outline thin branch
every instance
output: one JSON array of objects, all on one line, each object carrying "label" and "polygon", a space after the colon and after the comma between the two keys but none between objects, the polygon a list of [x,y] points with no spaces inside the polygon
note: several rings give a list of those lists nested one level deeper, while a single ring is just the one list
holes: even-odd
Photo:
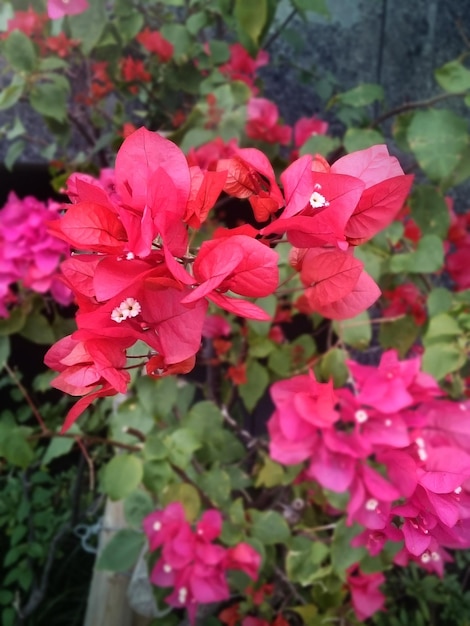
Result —
[{"label": "thin branch", "polygon": [[222,405],[220,408],[222,414],[225,422],[234,430],[241,439],[245,441],[248,449],[258,447],[263,448],[267,448],[267,444],[263,440],[255,438],[246,430],[240,427],[237,421],[230,415],[226,406]]},{"label": "thin branch", "polygon": [[271,45],[276,41],[286,27],[292,20],[296,16],[297,10],[295,7],[286,18],[280,25],[278,29],[271,35],[263,47],[267,51]]},{"label": "thin branch", "polygon": [[462,97],[468,94],[465,92],[459,92],[457,93],[443,93],[428,99],[424,100],[405,103],[387,111],[373,121],[368,127],[371,129],[375,128],[388,119],[404,112],[421,108],[425,108],[447,99],[455,97]]},{"label": "thin branch", "polygon": [[38,410],[30,396],[27,390],[23,385],[9,365],[5,361],[4,366],[10,377],[21,393],[25,399],[32,412],[38,423],[43,433],[49,432]]}]

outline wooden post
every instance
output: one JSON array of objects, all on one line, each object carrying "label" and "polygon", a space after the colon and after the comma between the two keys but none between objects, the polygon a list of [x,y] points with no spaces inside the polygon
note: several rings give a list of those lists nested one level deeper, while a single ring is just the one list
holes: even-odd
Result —
[{"label": "wooden post", "polygon": [[[99,571],[95,569],[93,575],[89,593],[84,626],[148,626],[153,619],[136,615],[131,608],[126,594],[130,579],[130,573],[118,573],[103,571]],[[113,502],[107,499],[103,520],[103,527],[100,534],[98,550],[98,554],[102,553],[103,548],[117,531],[126,527],[122,502]]]}]

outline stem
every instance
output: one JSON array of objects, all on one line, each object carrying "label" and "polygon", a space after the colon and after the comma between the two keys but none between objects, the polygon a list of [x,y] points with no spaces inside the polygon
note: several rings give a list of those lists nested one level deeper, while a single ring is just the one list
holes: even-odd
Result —
[{"label": "stem", "polygon": [[386,112],[374,120],[368,127],[372,129],[377,127],[384,121],[401,113],[411,110],[428,107],[447,99],[455,97],[462,97],[468,94],[465,92],[460,92],[458,93],[444,93],[425,100],[411,102],[400,105]]},{"label": "stem", "polygon": [[230,415],[226,406],[222,405],[220,408],[222,414],[225,422],[232,428],[234,429],[239,437],[247,443],[248,450],[256,447],[267,448],[267,443],[259,439],[255,438],[247,431],[240,427],[237,421]]},{"label": "stem", "polygon": [[10,377],[21,393],[25,399],[28,405],[31,409],[33,414],[37,421],[43,433],[49,432],[37,408],[31,398],[28,392],[9,365],[5,361],[4,366]]},{"label": "stem", "polygon": [[264,47],[265,50],[268,50],[269,48],[280,35],[287,25],[290,23],[297,13],[297,9],[295,7],[280,25],[278,29],[272,34],[265,44]]}]

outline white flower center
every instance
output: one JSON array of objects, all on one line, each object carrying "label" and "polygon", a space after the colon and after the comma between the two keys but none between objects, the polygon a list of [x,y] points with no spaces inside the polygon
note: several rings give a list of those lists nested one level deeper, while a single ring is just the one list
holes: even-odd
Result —
[{"label": "white flower center", "polygon": [[356,421],[361,424],[366,422],[368,419],[368,415],[366,411],[362,409],[360,409],[355,412],[354,416]]},{"label": "white flower center", "polygon": [[126,319],[135,317],[141,313],[141,306],[139,302],[135,299],[131,297],[128,297],[117,307],[112,311],[111,315],[111,319],[119,323]]},{"label": "white flower center", "polygon": [[379,504],[377,500],[373,498],[370,498],[370,499],[366,501],[365,506],[366,510],[371,511],[375,511],[377,508]]},{"label": "white flower center", "polygon": [[154,529],[157,533],[161,528],[162,526],[161,522],[157,521],[153,524],[153,531]]},{"label": "white flower center", "polygon": [[386,419],[385,422],[384,421],[386,427],[390,427],[392,424],[392,420],[390,419]]},{"label": "white flower center", "polygon": [[431,559],[434,561],[438,561],[440,560],[440,556],[437,552],[433,551],[431,554]]},{"label": "white flower center", "polygon": [[317,191],[314,191],[311,196],[309,201],[312,208],[317,208],[328,207],[330,203],[326,200],[324,196]]},{"label": "white flower center", "polygon": [[426,550],[421,556],[421,561],[425,564],[429,563],[431,559],[431,555]]},{"label": "white flower center", "polygon": [[455,494],[458,495],[462,492],[462,487],[460,486],[458,486],[454,491]]},{"label": "white flower center", "polygon": [[170,573],[172,571],[172,567],[168,564],[165,564],[163,567],[163,571],[166,573]]},{"label": "white flower center", "polygon": [[187,596],[187,590],[185,587],[181,587],[178,593],[178,599],[181,604],[183,604],[186,602]]}]

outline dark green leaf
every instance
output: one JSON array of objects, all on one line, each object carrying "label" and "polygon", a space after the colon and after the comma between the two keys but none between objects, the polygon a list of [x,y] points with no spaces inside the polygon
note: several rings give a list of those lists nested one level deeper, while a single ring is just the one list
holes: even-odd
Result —
[{"label": "dark green leaf", "polygon": [[121,529],[108,541],[98,558],[96,566],[97,570],[107,570],[117,572],[124,572],[133,567],[136,562],[145,543],[145,535],[141,532],[130,529]]},{"label": "dark green leaf", "polygon": [[34,310],[26,317],[26,322],[21,331],[21,335],[30,341],[42,345],[50,345],[55,342],[56,338],[52,328],[46,317],[36,310]]},{"label": "dark green leaf", "polygon": [[66,121],[67,117],[67,99],[68,91],[61,85],[47,82],[35,85],[32,89],[30,95],[30,104],[37,112],[46,117],[51,118],[61,123]]},{"label": "dark green leaf", "polygon": [[450,223],[450,215],[444,197],[435,187],[428,185],[420,185],[415,187],[409,201],[412,213],[412,216],[424,234],[437,234],[441,239],[445,239]]},{"label": "dark green leaf", "polygon": [[326,157],[329,154],[339,147],[340,143],[341,143],[339,139],[327,136],[328,135],[316,135],[309,138],[302,146],[299,152],[300,156],[307,154],[320,154]]},{"label": "dark green leaf", "polygon": [[7,170],[11,171],[15,163],[20,156],[24,152],[26,144],[24,140],[17,140],[9,146],[9,147],[4,158],[4,164]]},{"label": "dark green leaf", "polygon": [[345,520],[341,519],[338,523],[334,531],[333,538],[331,545],[331,559],[333,567],[341,578],[345,578],[347,569],[353,564],[358,562],[366,553],[365,548],[354,548],[350,545],[352,540],[360,531],[357,526],[346,526]]},{"label": "dark green leaf", "polygon": [[465,364],[466,360],[465,351],[460,348],[456,343],[450,343],[446,341],[441,343],[434,343],[425,347],[422,363],[422,369],[438,380],[440,380],[450,373],[459,369]]},{"label": "dark green leaf", "polygon": [[72,438],[58,437],[51,438],[51,440],[41,461],[42,465],[46,465],[55,459],[69,453],[76,441]]},{"label": "dark green leaf", "polygon": [[231,483],[229,475],[223,470],[216,467],[198,477],[198,482],[202,490],[217,507],[223,507],[229,502],[231,491]]},{"label": "dark green leaf", "polygon": [[68,17],[70,28],[72,38],[80,40],[82,49],[85,55],[89,54],[98,42],[108,22],[105,5],[101,0],[89,0],[89,9],[80,14]]},{"label": "dark green leaf", "polygon": [[252,411],[264,393],[269,383],[269,377],[266,368],[261,365],[258,361],[252,360],[247,364],[247,383],[238,386],[239,394],[243,401],[248,411]]},{"label": "dark green leaf", "polygon": [[143,519],[155,509],[155,506],[152,499],[148,493],[142,490],[135,490],[124,501],[124,512],[125,518],[128,524],[137,528],[141,528]]},{"label": "dark green leaf", "polygon": [[442,287],[437,287],[432,290],[429,294],[427,301],[427,305],[428,311],[430,317],[437,315],[440,313],[447,312],[451,308],[452,304],[452,293],[448,290]]},{"label": "dark green leaf", "polygon": [[290,538],[291,534],[288,524],[280,514],[274,511],[267,511],[261,512],[250,508],[249,514],[253,522],[251,529],[251,535],[265,545],[273,545],[279,543],[284,543]]}]

